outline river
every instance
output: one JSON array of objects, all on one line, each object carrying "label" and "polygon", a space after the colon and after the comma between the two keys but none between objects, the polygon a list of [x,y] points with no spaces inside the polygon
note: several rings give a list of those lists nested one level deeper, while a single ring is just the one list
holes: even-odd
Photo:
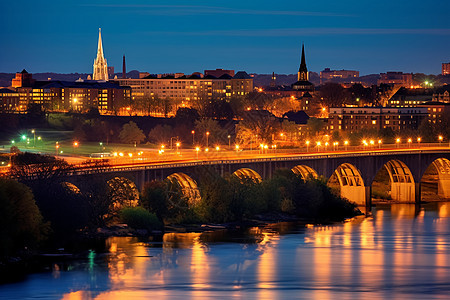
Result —
[{"label": "river", "polygon": [[165,234],[161,241],[145,241],[130,237],[111,238],[106,241],[107,253],[90,252],[85,259],[53,266],[53,271],[29,275],[24,281],[0,286],[0,299],[201,299],[348,299],[450,299],[450,203],[427,203],[421,207],[407,204],[399,204],[373,207],[371,217],[361,216],[344,223],[328,226],[301,226],[285,223],[259,228],[251,228],[241,232],[173,233]]}]

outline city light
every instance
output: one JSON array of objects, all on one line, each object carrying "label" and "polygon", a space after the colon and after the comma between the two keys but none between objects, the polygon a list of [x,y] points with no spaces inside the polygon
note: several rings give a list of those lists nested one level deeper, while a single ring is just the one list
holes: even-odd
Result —
[{"label": "city light", "polygon": [[216,151],[219,151],[221,149],[219,148],[221,147],[217,146],[215,147]]}]

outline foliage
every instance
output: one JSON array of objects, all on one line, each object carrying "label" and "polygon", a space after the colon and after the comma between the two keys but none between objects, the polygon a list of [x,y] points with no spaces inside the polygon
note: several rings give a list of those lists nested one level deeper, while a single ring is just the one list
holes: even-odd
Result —
[{"label": "foliage", "polygon": [[202,144],[206,145],[207,136],[207,132],[209,132],[208,139],[208,143],[210,146],[216,143],[226,143],[228,134],[227,134],[226,130],[222,129],[218,122],[218,121],[210,119],[201,119],[195,122],[195,128],[196,140],[202,142]]},{"label": "foliage", "polygon": [[72,168],[66,161],[47,155],[41,155],[28,152],[22,152],[12,157],[11,175],[16,178],[21,182],[27,182],[31,180],[35,181],[44,180],[51,180],[56,182],[66,175]]},{"label": "foliage", "polygon": [[127,207],[122,209],[121,209],[119,214],[121,220],[129,226],[134,229],[145,229],[149,231],[157,229],[162,229],[162,225],[159,221],[155,214],[148,211],[142,207]]},{"label": "foliage", "polygon": [[43,222],[43,218],[35,201],[31,190],[23,184],[13,180],[0,179],[0,256],[13,255],[17,251],[26,247],[35,247],[38,243],[44,239],[48,231],[48,224]]},{"label": "foliage", "polygon": [[149,141],[154,143],[167,145],[170,141],[170,139],[173,135],[173,130],[171,126],[167,125],[161,125],[159,124],[156,126],[149,132],[148,137]]},{"label": "foliage", "polygon": [[280,127],[280,124],[276,118],[272,114],[267,111],[248,111],[243,114],[243,118],[236,127],[236,132],[237,136],[236,139],[238,143],[243,145],[247,144],[251,141],[253,137],[257,137],[258,141],[262,141],[263,143],[270,144],[273,136],[277,131]]},{"label": "foliage", "polygon": [[346,97],[345,89],[344,88],[341,84],[332,82],[328,82],[326,83],[320,87],[320,91],[319,91],[322,102],[322,105],[326,107],[339,107],[346,103],[347,98]]},{"label": "foliage", "polygon": [[139,192],[135,184],[130,180],[126,178],[122,177],[114,177],[108,181],[108,197],[111,201],[111,203],[108,214],[112,217],[116,215],[118,211],[125,207],[136,207],[139,203]]},{"label": "foliage", "polygon": [[317,118],[313,118],[313,117],[308,119],[307,124],[308,131],[309,131],[311,135],[318,135],[324,130],[325,126],[325,122]]},{"label": "foliage", "polygon": [[137,124],[132,121],[128,123],[124,124],[121,131],[119,135],[120,140],[124,143],[128,143],[128,144],[136,142],[138,144],[145,140],[145,136],[143,132],[137,125]]}]

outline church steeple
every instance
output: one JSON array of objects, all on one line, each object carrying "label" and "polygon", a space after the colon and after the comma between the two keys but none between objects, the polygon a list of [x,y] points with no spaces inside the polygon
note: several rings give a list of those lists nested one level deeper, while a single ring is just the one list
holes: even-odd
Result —
[{"label": "church steeple", "polygon": [[108,79],[107,63],[105,58],[104,57],[101,34],[101,28],[99,28],[99,34],[98,45],[97,56],[95,60],[94,59],[93,72],[93,80],[107,81]]},{"label": "church steeple", "polygon": [[308,71],[306,65],[305,54],[304,50],[304,46],[302,43],[302,49],[301,62],[298,73],[298,81],[308,81]]}]

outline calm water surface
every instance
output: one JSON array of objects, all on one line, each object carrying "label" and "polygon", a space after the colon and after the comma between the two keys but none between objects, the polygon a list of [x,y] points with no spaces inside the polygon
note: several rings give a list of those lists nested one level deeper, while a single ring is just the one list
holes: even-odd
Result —
[{"label": "calm water surface", "polygon": [[310,226],[306,228],[285,224],[263,228],[253,228],[241,233],[214,232],[210,233],[166,234],[161,242],[141,241],[135,238],[111,238],[106,242],[110,253],[102,254],[92,252],[85,260],[74,262],[64,266],[54,266],[54,272],[34,274],[22,282],[0,286],[0,299],[199,299],[224,298],[249,299],[450,299],[450,203],[433,203],[418,208],[413,205],[393,205],[374,208],[372,217],[359,217],[343,224],[328,226]]}]

